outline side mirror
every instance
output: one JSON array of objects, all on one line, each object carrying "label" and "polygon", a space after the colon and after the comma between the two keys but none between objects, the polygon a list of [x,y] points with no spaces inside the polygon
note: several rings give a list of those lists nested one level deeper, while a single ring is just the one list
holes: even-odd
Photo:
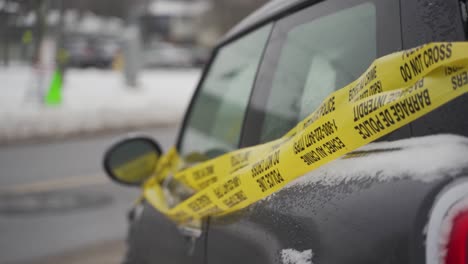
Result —
[{"label": "side mirror", "polygon": [[149,138],[139,137],[122,140],[111,147],[106,153],[104,157],[104,168],[109,177],[113,180],[126,185],[132,185],[139,186],[147,179],[152,176],[156,168],[157,163],[162,153],[161,149],[157,143]]}]

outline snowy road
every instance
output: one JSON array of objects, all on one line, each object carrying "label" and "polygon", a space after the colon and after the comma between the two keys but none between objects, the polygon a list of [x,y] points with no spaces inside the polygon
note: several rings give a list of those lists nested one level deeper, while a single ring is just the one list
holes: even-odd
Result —
[{"label": "snowy road", "polygon": [[[126,212],[140,192],[137,188],[122,187],[110,182],[104,175],[101,168],[102,154],[110,144],[123,135],[113,134],[98,137],[37,144],[25,144],[0,147],[0,166],[1,170],[0,185],[0,263],[36,263],[44,257],[61,254],[79,249],[88,248],[103,241],[122,241],[126,233]],[[177,128],[169,127],[149,130],[145,133],[156,139],[166,151],[173,143]],[[56,263],[76,263],[71,261],[61,261]],[[114,260],[121,256],[112,256]],[[64,256],[78,257],[68,254]],[[99,251],[92,254],[99,255]]]}]

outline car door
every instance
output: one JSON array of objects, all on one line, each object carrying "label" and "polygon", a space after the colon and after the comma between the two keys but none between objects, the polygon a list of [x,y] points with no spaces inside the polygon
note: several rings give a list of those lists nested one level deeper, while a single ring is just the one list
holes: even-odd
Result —
[{"label": "car door", "polygon": [[[239,148],[241,133],[253,85],[265,46],[272,27],[270,24],[264,26],[237,39],[232,40],[218,48],[209,66],[205,71],[187,112],[178,138],[177,149],[186,167],[220,155]],[[140,264],[149,263],[204,263],[205,257],[206,233],[202,231],[200,236],[197,232],[186,232],[154,209],[150,205],[145,203],[142,211],[132,225],[129,240],[128,263],[136,263]],[[210,181],[210,174],[204,173],[200,179]],[[206,230],[206,223],[201,228]],[[182,200],[186,197],[178,197]]]},{"label": "car door", "polygon": [[[330,0],[318,3],[286,16],[275,23],[257,79],[253,93],[251,105],[247,114],[241,146],[250,146],[279,138],[298,122],[312,112],[327,95],[356,79],[363,73],[375,58],[401,49],[399,2],[379,0],[372,1],[354,0],[348,1]],[[349,207],[339,202],[364,187],[366,183],[347,184],[345,181],[332,186],[318,181],[298,188],[287,188],[238,212],[222,217],[210,219],[207,242],[208,263],[373,263],[368,261],[374,259],[386,242],[370,238],[372,234],[360,232],[365,223],[356,224],[346,223]],[[410,136],[410,130],[406,125],[385,138],[396,139]]]}]

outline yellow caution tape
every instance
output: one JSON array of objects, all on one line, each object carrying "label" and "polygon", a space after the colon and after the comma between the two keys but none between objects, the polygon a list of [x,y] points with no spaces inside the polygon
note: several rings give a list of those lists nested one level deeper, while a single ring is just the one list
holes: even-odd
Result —
[{"label": "yellow caution tape", "polygon": [[[377,139],[405,125],[460,96],[468,91],[468,43],[462,42],[452,43],[432,43],[409,50],[388,55],[375,60],[363,75],[343,88],[329,95],[316,110],[280,139],[264,144],[231,152],[182,171],[177,171],[181,165],[181,160],[174,148],[161,158],[155,176],[146,182],[143,193],[145,198],[158,210],[176,222],[181,222],[229,213],[246,207],[279,190],[289,182],[343,155]],[[170,209],[160,185],[170,175],[175,180],[194,189],[197,193]]]}]

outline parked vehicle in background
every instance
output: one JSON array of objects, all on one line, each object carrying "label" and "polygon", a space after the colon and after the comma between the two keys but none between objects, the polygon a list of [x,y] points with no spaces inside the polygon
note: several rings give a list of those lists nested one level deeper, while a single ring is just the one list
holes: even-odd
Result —
[{"label": "parked vehicle in background", "polygon": [[113,37],[80,34],[66,35],[64,46],[68,56],[67,63],[69,67],[85,68],[89,67],[104,68],[110,68],[114,59],[120,48],[118,40]]},{"label": "parked vehicle in background", "polygon": [[[467,263],[468,216],[468,119],[464,117],[468,110],[468,95],[464,96],[391,133],[345,159],[339,159],[305,175],[299,180],[271,196],[237,212],[220,217],[205,219],[200,230],[188,230],[177,226],[144,200],[132,210],[126,264],[163,263],[284,263],[384,263],[388,264],[417,263]],[[327,95],[357,79],[376,58],[430,42],[447,41],[466,41],[467,18],[466,1],[452,0],[335,0],[317,1],[297,0],[285,1],[279,0],[270,2],[247,18],[229,32],[215,49],[188,109],[176,143],[177,151],[188,164],[213,158],[230,151],[263,143],[279,138],[315,109]],[[160,153],[159,148],[150,138],[130,138],[116,145],[106,154],[106,167],[112,175],[110,160],[116,163],[133,159],[141,154],[151,153],[146,161],[156,161]],[[141,170],[131,183],[138,185],[151,174]],[[452,244],[453,233],[461,237],[458,244]],[[454,254],[461,257],[454,261],[445,257]]]},{"label": "parked vehicle in background", "polygon": [[194,49],[171,43],[162,42],[154,46],[147,48],[143,53],[143,62],[145,67],[148,68],[162,67],[169,68],[183,68],[190,67],[194,66],[195,56]]}]

